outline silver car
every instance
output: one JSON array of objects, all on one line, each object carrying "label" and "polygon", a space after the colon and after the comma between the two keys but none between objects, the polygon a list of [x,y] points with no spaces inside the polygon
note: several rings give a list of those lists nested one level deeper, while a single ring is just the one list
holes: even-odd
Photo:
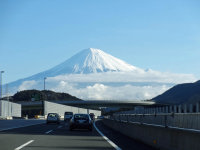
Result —
[{"label": "silver car", "polygon": [[48,124],[49,123],[55,123],[60,124],[60,116],[56,113],[49,113],[47,117],[46,123]]}]

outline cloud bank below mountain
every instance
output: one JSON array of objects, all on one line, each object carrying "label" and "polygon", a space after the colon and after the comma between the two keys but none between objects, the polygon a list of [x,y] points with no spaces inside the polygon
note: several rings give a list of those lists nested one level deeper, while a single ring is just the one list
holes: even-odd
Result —
[{"label": "cloud bank below mountain", "polygon": [[[196,78],[191,74],[184,74],[162,73],[157,71],[149,70],[148,71],[137,73],[139,72],[108,72],[104,73],[82,74],[71,74],[61,75],[54,77],[50,77],[46,79],[46,87],[47,89],[59,92],[64,92],[69,93],[79,98],[87,100],[143,100],[150,99],[164,92],[176,84],[192,82],[196,81]],[[20,85],[18,90],[33,89],[33,88],[38,89],[43,89],[43,80],[31,80],[29,81],[25,81]]]}]

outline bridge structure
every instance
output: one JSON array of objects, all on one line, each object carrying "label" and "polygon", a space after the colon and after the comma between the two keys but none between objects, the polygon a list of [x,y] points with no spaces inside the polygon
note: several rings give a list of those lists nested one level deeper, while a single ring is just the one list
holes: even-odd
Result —
[{"label": "bridge structure", "polygon": [[[130,108],[133,108],[137,106],[147,106],[145,107],[158,106],[164,105],[166,104],[161,104],[151,101],[144,101],[128,100],[89,100],[77,101],[73,101],[55,100],[53,100],[48,102],[51,102],[56,103],[64,105],[72,106],[77,107],[88,109],[92,109],[99,110],[102,108],[111,107]],[[22,106],[23,107],[31,108],[32,107],[38,107],[42,105],[43,101],[34,101],[32,102],[19,102]]]},{"label": "bridge structure", "polygon": [[[150,101],[146,101],[126,100],[89,100],[75,101],[57,100],[54,100],[50,101],[38,101],[22,102],[18,102],[21,104],[22,108],[22,115],[28,114],[30,117],[30,114],[32,114],[32,118],[35,115],[44,115],[45,113],[45,109],[44,103],[47,102],[54,103],[55,105],[57,104],[68,106],[81,108],[85,109],[96,110],[102,110],[105,112],[112,110],[127,109],[133,109],[138,106],[148,107],[152,107],[160,105],[163,105],[161,104],[157,104],[156,102]],[[31,113],[33,113],[34,111],[34,114]]]}]

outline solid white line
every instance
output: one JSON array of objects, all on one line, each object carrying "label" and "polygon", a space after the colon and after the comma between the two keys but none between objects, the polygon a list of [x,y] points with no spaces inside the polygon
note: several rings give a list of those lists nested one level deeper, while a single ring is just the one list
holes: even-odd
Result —
[{"label": "solid white line", "polygon": [[33,142],[35,140],[31,140],[26,143],[16,148],[15,149],[15,150],[19,150]]},{"label": "solid white line", "polygon": [[43,123],[35,123],[37,124],[32,124],[21,126],[14,127],[2,129],[0,131],[4,131],[18,128],[26,127],[40,124],[45,124]]},{"label": "solid white line", "polygon": [[112,146],[117,150],[121,150],[121,148],[120,148],[114,143],[109,139],[96,127],[95,122],[93,125],[99,134]]},{"label": "solid white line", "polygon": [[48,134],[54,130],[50,130],[46,132],[44,133],[47,134]]}]

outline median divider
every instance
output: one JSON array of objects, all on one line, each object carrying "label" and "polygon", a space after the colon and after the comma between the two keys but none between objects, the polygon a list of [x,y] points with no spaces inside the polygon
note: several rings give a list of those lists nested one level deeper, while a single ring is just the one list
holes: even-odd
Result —
[{"label": "median divider", "polygon": [[37,120],[35,119],[31,120],[27,120],[18,119],[14,120],[0,120],[0,131],[4,131],[18,128],[26,127],[40,124],[44,124],[46,122],[43,120]]}]

